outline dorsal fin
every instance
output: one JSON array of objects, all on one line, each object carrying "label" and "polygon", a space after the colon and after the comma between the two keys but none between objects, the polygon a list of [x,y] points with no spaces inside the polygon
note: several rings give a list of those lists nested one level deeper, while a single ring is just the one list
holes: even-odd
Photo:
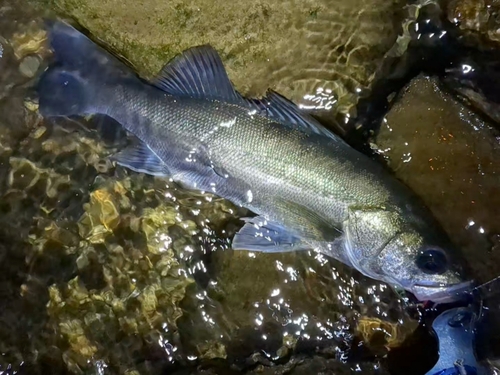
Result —
[{"label": "dorsal fin", "polygon": [[156,79],[152,83],[158,88],[172,95],[185,96],[202,99],[214,99],[243,105],[247,103],[252,109],[256,109],[259,114],[284,124],[309,133],[314,133],[326,136],[339,142],[340,138],[325,128],[311,116],[301,111],[294,103],[272,90],[268,90],[265,97],[261,99],[245,99],[235,90],[229,78],[219,55],[215,49],[209,45],[193,47],[176,56],[168,63],[163,68]]},{"label": "dorsal fin", "polygon": [[248,99],[247,101],[251,107],[259,111],[259,113],[284,124],[292,125],[297,129],[298,129],[326,136],[339,142],[340,138],[327,129],[311,116],[305,113],[295,104],[278,93],[269,89],[267,92],[265,97],[261,99]]},{"label": "dorsal fin", "polygon": [[176,56],[162,68],[158,76],[152,83],[157,87],[172,95],[185,96],[196,98],[215,99],[237,103],[242,103],[243,99],[239,93],[235,90],[227,74],[222,61],[219,55],[215,49],[209,45],[203,45],[201,46],[193,47]]}]

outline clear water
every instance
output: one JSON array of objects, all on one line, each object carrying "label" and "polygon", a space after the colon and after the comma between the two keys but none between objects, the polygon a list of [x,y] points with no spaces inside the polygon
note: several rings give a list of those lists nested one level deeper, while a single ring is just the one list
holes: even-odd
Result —
[{"label": "clear water", "polygon": [[[0,333],[0,368],[7,373],[38,374],[157,374],[163,371],[174,374],[292,373],[379,374],[387,373],[424,374],[437,358],[435,343],[424,328],[417,329],[419,316],[416,308],[383,284],[367,278],[337,262],[312,253],[260,254],[232,251],[228,245],[246,212],[215,196],[184,190],[172,183],[115,167],[105,158],[119,149],[128,141],[117,125],[104,118],[46,121],[38,115],[33,91],[37,76],[45,67],[49,59],[41,20],[47,13],[22,1],[6,0],[0,1]],[[315,54],[283,56],[266,64],[254,57],[255,70],[272,69],[273,75],[239,76],[237,84],[257,93],[267,88],[264,76],[284,91],[312,94],[347,75],[345,71],[325,77],[325,73],[349,65],[338,56],[329,65],[330,51],[337,42],[329,39],[327,32],[334,25],[348,33],[356,26],[341,23],[347,18],[338,16],[328,23],[328,11],[308,13],[306,35]],[[493,198],[498,188],[495,166],[481,170],[489,190],[475,180],[468,185],[461,182],[477,172],[473,167],[460,169],[460,161],[451,156],[456,182],[442,187],[451,193],[438,195],[435,189],[421,188],[410,177],[421,174],[424,161],[414,157],[395,172],[432,205],[437,202],[468,202],[473,194]],[[495,235],[496,213],[485,197],[480,210],[472,212],[467,204],[440,218],[461,246],[466,239],[471,263],[476,259],[472,253],[481,242],[481,263],[489,258],[484,239]],[[398,127],[398,138],[378,137],[379,148],[394,150],[391,166],[401,157],[397,152],[409,138],[416,144],[430,141],[406,127]],[[465,144],[478,152],[486,141],[492,148],[485,151],[493,166],[497,150],[494,135],[483,133],[479,139],[467,133],[452,146],[458,153]],[[374,70],[372,66],[356,79],[363,84],[345,87],[355,93],[371,82]],[[366,26],[369,21],[355,13],[367,6],[361,1],[344,13]],[[468,236],[462,232],[472,219],[485,231]],[[145,20],[132,10],[126,15],[117,6],[116,15],[137,18],[139,25]],[[164,6],[160,2],[143,2],[141,9]],[[361,30],[371,35],[378,29],[386,30],[382,24]],[[484,166],[483,159],[471,159],[467,165]],[[105,3],[108,18],[113,14],[113,2]],[[340,104],[333,111],[350,114],[349,104],[343,110]],[[341,36],[355,44],[346,47],[358,52],[355,39]],[[132,63],[147,70],[147,59]],[[429,158],[450,150],[432,149]],[[446,173],[434,175],[434,181],[445,181]],[[489,264],[488,273],[498,275],[498,268]],[[118,29],[112,37],[117,40],[125,34]],[[432,122],[418,123],[428,130]],[[102,22],[90,17],[86,23]],[[279,49],[287,43],[280,40]]]}]

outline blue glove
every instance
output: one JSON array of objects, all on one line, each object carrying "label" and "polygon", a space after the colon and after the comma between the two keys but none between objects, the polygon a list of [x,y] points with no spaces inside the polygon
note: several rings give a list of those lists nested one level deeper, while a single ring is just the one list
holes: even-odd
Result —
[{"label": "blue glove", "polygon": [[475,356],[474,343],[475,325],[477,317],[473,310],[472,306],[449,309],[445,311],[435,319],[432,325],[439,342],[439,360],[431,370],[425,375],[486,375],[487,373],[485,369],[477,363]]}]

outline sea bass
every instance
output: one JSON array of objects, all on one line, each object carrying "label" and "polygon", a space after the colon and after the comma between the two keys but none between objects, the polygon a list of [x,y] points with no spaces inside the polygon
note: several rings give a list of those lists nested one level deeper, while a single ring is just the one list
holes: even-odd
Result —
[{"label": "sea bass", "polygon": [[110,116],[136,137],[136,142],[112,157],[116,163],[137,172],[170,178],[188,188],[211,192],[253,212],[258,216],[244,219],[245,223],[232,242],[233,249],[261,252],[282,252],[300,250],[315,250],[349,265],[367,276],[410,291],[419,299],[442,302],[454,299],[459,293],[470,289],[471,281],[467,279],[460,256],[431,214],[413,194],[380,165],[358,152],[278,93],[271,91],[263,99],[247,99],[235,90],[216,51],[208,45],[193,47],[172,59],[151,83],[142,79],[116,58],[74,28],[63,22],[50,22],[49,37],[55,60],[42,75],[38,83],[39,109],[44,117],[99,114]]}]

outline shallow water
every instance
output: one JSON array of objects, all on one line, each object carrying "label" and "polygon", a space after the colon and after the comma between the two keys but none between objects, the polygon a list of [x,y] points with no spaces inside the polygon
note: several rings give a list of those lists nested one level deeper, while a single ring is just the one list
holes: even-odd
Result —
[{"label": "shallow water", "polygon": [[[241,224],[238,219],[247,213],[218,198],[184,190],[167,181],[132,173],[112,166],[105,158],[125,144],[125,135],[106,119],[45,121],[38,115],[35,102],[31,101],[35,73],[45,67],[47,54],[40,14],[16,2],[2,4],[5,14],[0,25],[3,51],[0,112],[5,113],[0,124],[2,147],[2,188],[1,215],[3,307],[1,317],[2,368],[31,373],[79,373],[93,371],[100,373],[154,373],[202,364],[217,371],[248,371],[274,363],[296,368],[297,373],[313,364],[342,373],[363,369],[368,373],[379,373],[389,348],[399,346],[416,328],[416,321],[410,318],[398,296],[385,285],[363,277],[338,263],[312,253],[267,255],[231,251],[227,244]],[[294,363],[290,356],[300,357],[315,352],[316,358]]]},{"label": "shallow water", "polygon": [[[14,0],[0,3],[1,56],[0,61],[0,224],[0,329],[1,369],[31,374],[44,373],[155,374],[159,372],[205,374],[256,373],[387,373],[424,374],[437,358],[435,344],[424,329],[418,330],[415,309],[383,283],[366,278],[337,262],[312,253],[260,254],[232,251],[227,244],[241,224],[239,218],[249,214],[214,196],[186,190],[168,181],[116,168],[105,158],[119,149],[128,141],[116,125],[103,118],[45,121],[38,115],[33,91],[35,75],[47,64],[48,53],[41,24],[41,12]],[[304,34],[318,37],[308,46],[316,46],[318,54],[276,55],[277,62],[254,60],[246,68],[255,75],[240,75],[237,86],[252,92],[264,89],[264,77],[289,93],[337,83],[338,75],[324,76],[332,67],[325,63],[324,71],[304,68],[328,55],[338,39],[330,40],[322,28],[315,35],[314,27]],[[370,40],[377,49],[372,67],[362,73],[368,86],[378,60],[394,42],[396,34],[383,32],[389,40]],[[319,24],[337,25],[347,33],[338,35],[347,40],[353,31],[329,15],[330,7],[316,14]],[[415,137],[407,128],[397,140],[387,140],[395,153],[405,137]],[[491,217],[481,218],[479,211],[472,217],[490,233]],[[448,229],[453,234],[462,223],[457,216]],[[424,197],[433,198],[425,188],[412,187]],[[89,17],[87,27],[108,19]],[[147,33],[140,25],[140,14],[134,13],[138,22],[135,32]],[[197,43],[184,39],[177,47],[181,49]],[[308,71],[302,81],[289,72]],[[261,82],[255,76],[265,68],[275,74],[260,74]],[[483,151],[488,155],[495,155],[496,147],[490,140],[492,150]],[[303,65],[288,66],[287,61],[301,61]],[[125,35],[116,29],[115,42]],[[400,175],[409,183],[412,172]],[[162,39],[150,33],[140,38]],[[239,57],[228,64],[234,70]],[[384,8],[380,11],[386,16],[393,13]],[[112,2],[103,4],[112,12]],[[306,85],[299,90],[293,85]]]}]

